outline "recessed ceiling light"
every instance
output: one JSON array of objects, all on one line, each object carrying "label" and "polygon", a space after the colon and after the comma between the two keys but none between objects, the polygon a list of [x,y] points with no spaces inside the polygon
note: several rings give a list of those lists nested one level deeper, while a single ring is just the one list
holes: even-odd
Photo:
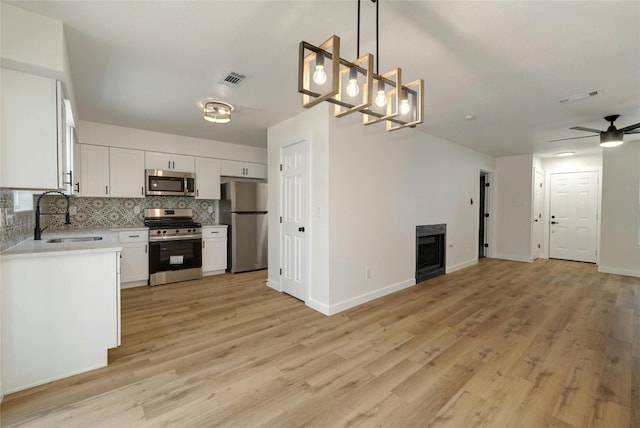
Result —
[{"label": "recessed ceiling light", "polygon": [[571,152],[567,151],[568,152],[561,152],[556,154],[557,157],[567,157],[572,156],[576,153],[575,152]]},{"label": "recessed ceiling light", "polygon": [[471,114],[469,114],[465,116],[465,120],[472,120],[476,119],[476,116]]}]

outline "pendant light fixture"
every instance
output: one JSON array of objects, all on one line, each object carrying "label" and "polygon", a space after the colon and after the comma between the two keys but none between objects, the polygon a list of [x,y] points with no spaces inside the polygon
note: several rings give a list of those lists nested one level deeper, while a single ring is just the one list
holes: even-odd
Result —
[{"label": "pendant light fixture", "polygon": [[[384,121],[388,131],[415,126],[423,122],[424,90],[424,81],[419,79],[403,85],[401,79],[402,73],[399,67],[380,75],[378,68],[379,62],[378,48],[379,30],[379,0],[369,0],[376,5],[376,69],[373,73],[373,55],[369,53],[360,58],[360,0],[357,0],[357,60],[350,62],[340,57],[340,38],[334,35],[318,47],[304,41],[300,42],[299,51],[299,65],[298,90],[303,96],[303,107],[309,108],[323,101],[335,104],[334,116],[341,117],[359,110],[363,115],[363,124],[368,125]],[[376,84],[376,95],[373,97],[374,79]]]}]

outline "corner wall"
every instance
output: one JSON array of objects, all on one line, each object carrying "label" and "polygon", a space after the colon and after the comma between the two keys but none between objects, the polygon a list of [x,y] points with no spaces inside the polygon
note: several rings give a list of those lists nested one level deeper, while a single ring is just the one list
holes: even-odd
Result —
[{"label": "corner wall", "polygon": [[532,155],[521,155],[519,156],[501,157],[496,159],[496,173],[495,177],[496,187],[496,244],[494,256],[502,259],[526,262],[533,262],[532,245],[533,175],[534,164]]},{"label": "corner wall", "polygon": [[600,262],[599,271],[637,277],[640,277],[640,140],[625,143],[617,148],[605,149],[603,155],[602,178],[602,208],[601,229]]},{"label": "corner wall", "polygon": [[[303,135],[311,135],[311,184],[312,242],[310,246],[311,270],[309,296],[316,301],[308,304],[326,314],[333,314],[415,284],[415,229],[417,225],[447,223],[447,273],[477,263],[479,170],[494,170],[493,158],[413,129],[386,132],[383,124],[364,127],[359,113],[340,119],[333,118],[328,106],[317,106],[291,119],[269,129],[269,274],[269,285],[278,290],[280,259],[278,240],[279,182],[279,150],[283,145],[293,143]],[[319,207],[320,217],[314,216]]]}]

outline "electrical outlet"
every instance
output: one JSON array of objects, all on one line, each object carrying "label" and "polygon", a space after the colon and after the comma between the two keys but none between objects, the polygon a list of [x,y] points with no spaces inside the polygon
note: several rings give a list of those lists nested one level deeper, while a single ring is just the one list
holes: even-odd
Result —
[{"label": "electrical outlet", "polygon": [[73,205],[69,207],[69,214],[72,215],[76,215],[77,213],[77,206],[73,206]]},{"label": "electrical outlet", "polygon": [[139,214],[141,210],[140,206],[134,206],[134,212],[135,214]]},{"label": "electrical outlet", "polygon": [[213,213],[213,207],[211,206],[209,206],[207,210],[207,211],[209,214]]},{"label": "electrical outlet", "polygon": [[365,271],[365,279],[369,280],[370,278],[371,280],[371,275],[372,273],[371,268],[366,268]]},{"label": "electrical outlet", "polygon": [[14,215],[12,214],[10,215],[6,215],[6,225],[8,226],[12,226],[13,224],[14,219]]}]

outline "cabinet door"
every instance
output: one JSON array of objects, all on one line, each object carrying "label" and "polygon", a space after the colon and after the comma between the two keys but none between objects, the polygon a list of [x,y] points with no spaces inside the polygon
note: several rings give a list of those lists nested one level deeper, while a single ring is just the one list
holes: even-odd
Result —
[{"label": "cabinet door", "polygon": [[221,175],[226,176],[250,178],[267,179],[267,172],[266,165],[257,163],[236,161],[223,160],[221,166]]},{"label": "cabinet door", "polygon": [[145,163],[144,152],[139,150],[116,148],[111,147],[109,156],[110,162],[110,197],[119,197],[144,198],[144,169]]},{"label": "cabinet door", "polygon": [[194,156],[172,154],[172,169],[176,171],[185,172],[191,172],[191,173],[195,172]]},{"label": "cabinet door", "polygon": [[121,273],[121,283],[148,280],[148,243],[136,243],[134,244],[122,244]]},{"label": "cabinet door", "polygon": [[158,152],[153,152],[145,151],[145,168],[148,169],[166,170],[171,169],[171,154]]},{"label": "cabinet door", "polygon": [[58,189],[59,176],[58,171],[56,80],[2,68],[1,72],[0,91],[1,106],[0,145],[0,187],[4,187],[49,190]]},{"label": "cabinet door", "polygon": [[211,238],[209,239],[203,239],[202,258],[202,273],[221,271],[227,270],[227,238]]},{"label": "cabinet door", "polygon": [[267,168],[266,164],[247,163],[245,168],[247,173],[246,176],[252,178],[267,179]]},{"label": "cabinet door", "polygon": [[109,148],[105,146],[99,146],[84,144],[80,144],[80,152],[82,175],[79,182],[79,192],[81,196],[88,197],[102,197],[109,196]]},{"label": "cabinet door", "polygon": [[223,160],[221,163],[221,175],[226,176],[240,177],[244,176],[244,172],[245,164],[244,162],[233,161],[227,160]]},{"label": "cabinet door", "polygon": [[220,159],[195,157],[196,187],[196,199],[220,199]]}]

